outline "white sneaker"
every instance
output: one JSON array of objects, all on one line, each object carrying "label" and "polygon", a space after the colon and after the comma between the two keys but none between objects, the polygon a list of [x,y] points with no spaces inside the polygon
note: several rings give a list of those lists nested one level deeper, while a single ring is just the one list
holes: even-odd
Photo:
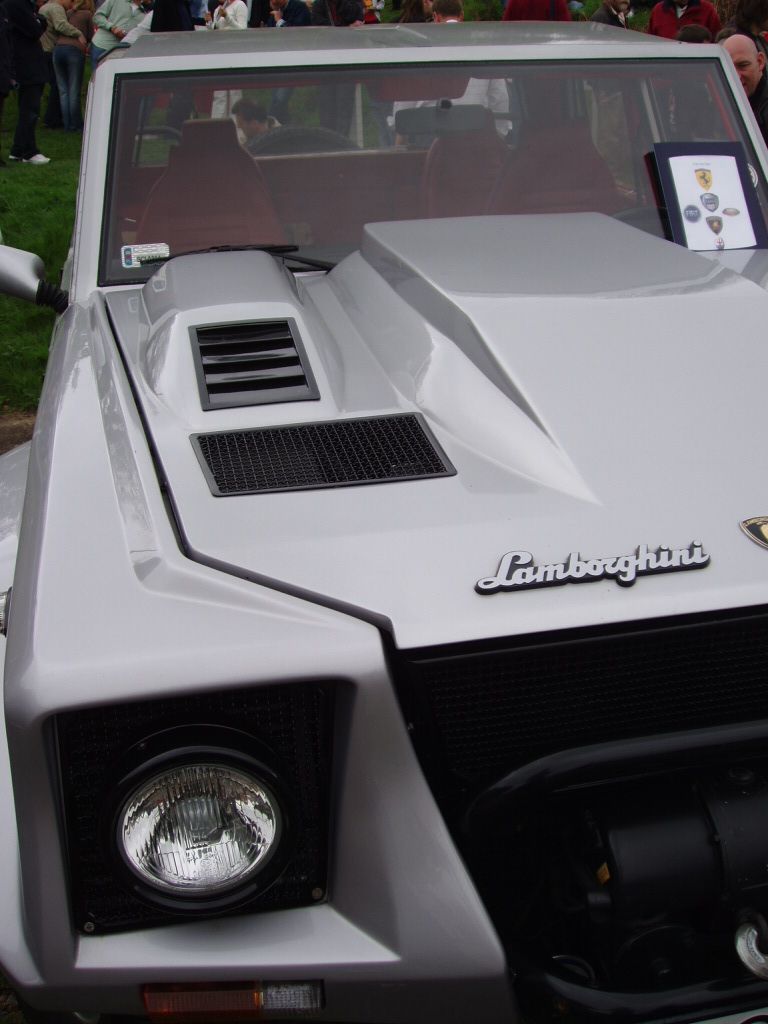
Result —
[{"label": "white sneaker", "polygon": [[10,154],[9,153],[8,159],[9,161],[14,162],[21,162],[21,158],[17,156]]},{"label": "white sneaker", "polygon": [[46,164],[50,162],[50,159],[39,152],[31,157],[23,160],[22,162],[26,164],[42,165]]}]

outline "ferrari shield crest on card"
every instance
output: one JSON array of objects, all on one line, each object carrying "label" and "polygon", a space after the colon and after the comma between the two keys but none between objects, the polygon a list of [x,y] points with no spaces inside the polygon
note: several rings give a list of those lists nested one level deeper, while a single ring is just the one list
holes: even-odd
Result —
[{"label": "ferrari shield crest on card", "polygon": [[702,189],[709,190],[712,184],[712,174],[710,170],[702,168],[697,168],[695,171],[695,178]]}]

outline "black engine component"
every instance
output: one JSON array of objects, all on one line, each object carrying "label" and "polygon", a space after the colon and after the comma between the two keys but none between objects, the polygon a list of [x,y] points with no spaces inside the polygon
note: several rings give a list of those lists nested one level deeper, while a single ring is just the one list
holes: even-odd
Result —
[{"label": "black engine component", "polygon": [[[768,915],[768,764],[757,760],[749,763],[702,763],[697,767],[645,766],[645,770],[595,780],[592,765],[582,778],[550,778],[546,798],[533,785],[494,807],[495,834],[477,830],[468,859],[506,944],[524,1005],[534,991],[537,1017],[541,1017],[543,994],[551,1004],[591,1018],[604,1013],[614,1019],[671,1017],[678,1002],[688,1010],[715,991],[742,992],[747,1005],[768,999],[765,983],[754,978],[736,954],[735,931],[746,921],[755,921],[760,947],[768,953],[768,932],[762,915]],[[682,992],[698,992],[685,1004]],[[498,885],[502,870],[507,882]]]},{"label": "black engine component", "polygon": [[[422,768],[502,940],[517,993],[528,1019],[538,1022],[567,1017],[588,1022],[693,1021],[768,1005],[768,932],[757,916],[767,908],[768,848],[767,808],[768,750],[768,607],[758,607],[418,650],[388,651],[401,705]],[[736,953],[737,932],[751,956]],[[755,970],[761,955],[767,973]]]},{"label": "black engine component", "polygon": [[[663,988],[674,984],[693,983],[717,969],[717,961],[730,968],[739,966],[733,951],[733,934],[747,913],[768,910],[768,782],[765,775],[750,767],[741,766],[680,778],[662,779],[607,786],[593,794],[564,822],[575,823],[578,847],[557,871],[569,878],[567,906],[581,905],[597,941],[600,960],[614,984],[631,988]],[[571,846],[564,835],[560,849]]]}]

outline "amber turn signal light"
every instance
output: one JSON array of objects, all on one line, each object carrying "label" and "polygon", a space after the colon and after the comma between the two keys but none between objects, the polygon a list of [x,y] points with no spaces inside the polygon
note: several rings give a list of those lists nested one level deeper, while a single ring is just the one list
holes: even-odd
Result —
[{"label": "amber turn signal light", "polygon": [[143,987],[144,1006],[149,1020],[155,1024],[207,1024],[219,1021],[235,1022],[263,1019],[265,1015],[283,1012],[303,1015],[323,1008],[323,983],[313,981],[303,982],[245,982],[170,984],[149,984]]}]

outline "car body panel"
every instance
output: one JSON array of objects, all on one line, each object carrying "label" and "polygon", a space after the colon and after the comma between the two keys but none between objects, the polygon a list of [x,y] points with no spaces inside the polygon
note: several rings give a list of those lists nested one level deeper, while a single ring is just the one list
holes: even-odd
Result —
[{"label": "car body panel", "polygon": [[[366,220],[358,243],[329,270],[283,251],[183,251],[117,285],[107,256],[118,167],[117,130],[148,186],[115,235],[127,249],[136,244],[151,191],[178,154],[184,126],[166,146],[170,104],[143,103],[179,80],[238,89],[262,75],[324,77],[372,68],[477,71],[505,64],[560,71],[572,61],[702,69],[726,95],[720,120],[735,131],[765,193],[768,156],[735,72],[718,47],[687,47],[594,25],[479,24],[290,32],[153,34],[102,62],[90,87],[74,237],[65,273],[70,305],[57,322],[32,444],[0,459],[0,591],[13,587],[4,660],[4,730],[0,739],[0,799],[17,810],[0,839],[0,964],[24,998],[37,1010],[142,1017],[142,986],[244,981],[322,982],[325,1002],[309,1019],[382,1024],[538,1019],[554,1005],[584,1019],[746,1022],[768,1003],[766,986],[723,953],[727,979],[692,966],[695,985],[619,990],[624,968],[604,964],[600,984],[586,984],[593,941],[621,952],[649,942],[635,916],[604,941],[598,912],[573,963],[558,944],[571,912],[546,902],[559,888],[546,873],[584,824],[580,800],[616,792],[640,822],[673,805],[666,825],[714,820],[714,798],[694,815],[679,778],[694,771],[697,809],[723,749],[762,767],[761,714],[739,719],[729,700],[745,675],[760,699],[762,646],[735,639],[733,664],[712,682],[715,696],[687,731],[661,720],[652,735],[636,735],[620,709],[635,691],[683,690],[675,710],[686,709],[686,660],[706,674],[705,642],[668,640],[671,635],[763,619],[768,601],[767,554],[738,528],[742,519],[767,515],[763,435],[767,264],[765,251],[699,254],[593,211]],[[236,720],[211,709],[221,699],[280,699],[300,688],[332,695],[319,816],[325,828],[318,887],[272,906],[250,893],[222,908],[149,894],[128,873],[117,830],[129,783],[147,749],[186,761]],[[453,468],[442,477],[214,496],[193,447],[194,437],[401,415],[416,415]],[[192,351],[196,328],[287,320],[295,324],[319,398],[204,410]],[[536,566],[630,556],[643,545],[700,553],[685,572],[650,573],[623,587],[612,578],[483,594],[506,552],[529,553]],[[456,749],[482,753],[530,719],[533,751],[521,765],[508,753],[467,778],[447,763]],[[599,731],[581,746],[551,752],[540,739],[592,700]],[[568,674],[582,647],[604,651],[611,700]],[[249,704],[241,727],[277,779],[285,763]],[[359,87],[356,145],[374,152],[373,99]],[[703,925],[726,948],[743,908],[724,890],[725,924]],[[712,828],[682,867],[686,876],[732,833]],[[88,886],[94,847],[109,913],[98,914]],[[517,666],[562,643],[568,653],[516,677]],[[645,648],[627,668],[610,651],[638,635]],[[675,857],[648,858],[655,897]],[[427,160],[417,143],[392,142],[397,159]],[[750,836],[765,807],[756,804],[733,831]],[[297,731],[298,760],[311,761],[315,747]],[[105,766],[108,778],[94,798],[88,780]],[[684,947],[690,936],[675,918],[668,926]],[[752,791],[746,782],[730,803],[740,808]],[[563,691],[547,705],[552,670]],[[648,111],[659,98],[649,87],[642,95]],[[135,154],[150,135],[146,165]],[[483,860],[501,842],[502,861]],[[477,659],[493,669],[473,678]]]},{"label": "car body panel", "polygon": [[[765,290],[699,255],[675,248],[600,215],[567,216],[441,221],[439,225],[372,225],[359,257],[349,257],[327,277],[301,278],[298,295],[259,254],[186,257],[168,267],[161,306],[150,308],[127,292],[107,300],[141,393],[186,543],[196,558],[389,624],[399,646],[410,647],[556,628],[674,613],[683,601],[690,611],[720,607],[761,603],[767,597],[762,553],[746,543],[737,523],[760,504],[760,486],[751,469],[761,461],[760,418],[730,415],[737,389],[741,408],[759,410],[764,356],[761,327],[768,305]],[[423,414],[458,473],[456,477],[314,491],[214,498],[204,479],[188,437],[213,425],[197,404],[188,336],[190,325],[243,320],[249,308],[233,300],[246,286],[267,317],[295,317],[323,398],[293,405],[289,423],[415,410]],[[492,574],[505,551],[518,548],[534,553],[537,564],[564,561],[572,550],[587,558],[632,553],[638,545],[683,547],[699,539],[713,558],[705,583],[696,574],[649,579],[625,589],[606,579],[593,585],[477,599],[475,581]],[[245,409],[216,413],[216,430],[241,429],[253,415]],[[510,245],[519,245],[531,261],[518,268],[504,264]],[[271,406],[259,417],[263,424],[286,422],[282,406]],[[732,360],[724,368],[715,341],[729,335]],[[579,267],[583,249],[603,256]],[[616,387],[617,367],[625,367],[627,387]],[[647,507],[649,492],[668,498]],[[303,527],[310,497],[312,530]],[[473,257],[461,259],[462,241]],[[654,416],[645,408],[654,393]]]}]

